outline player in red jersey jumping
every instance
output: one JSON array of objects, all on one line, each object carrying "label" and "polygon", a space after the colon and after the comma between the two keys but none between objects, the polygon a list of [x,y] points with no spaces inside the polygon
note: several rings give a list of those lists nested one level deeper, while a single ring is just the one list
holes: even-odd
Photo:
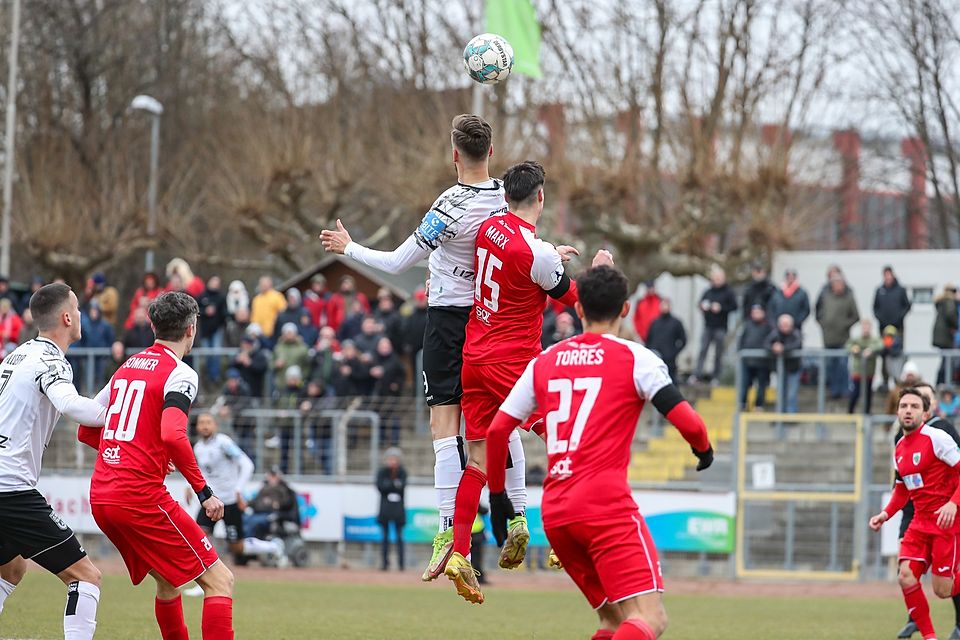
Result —
[{"label": "player in red jersey jumping", "polygon": [[[529,362],[541,352],[542,314],[549,296],[571,307],[577,300],[577,285],[564,272],[563,262],[577,251],[571,247],[556,247],[536,237],[536,225],[543,211],[545,172],[539,162],[527,161],[510,167],[503,176],[504,195],[511,210],[490,218],[479,227],[476,244],[474,307],[466,328],[462,375],[463,395],[461,401],[466,427],[469,460],[459,484],[455,502],[453,547],[445,564],[445,573],[455,584],[460,595],[471,602],[482,603],[483,597],[473,568],[467,558],[470,552],[472,526],[478,509],[481,492],[486,483],[486,433],[498,410]],[[509,467],[506,472],[506,490],[516,508],[517,517],[511,520],[507,537],[500,554],[499,565],[507,569],[517,568],[523,561],[529,536],[525,517],[526,495],[525,458],[519,433],[513,432],[509,441]],[[608,251],[600,250],[593,263],[613,264]]]},{"label": "player in red jersey jumping", "polygon": [[164,640],[187,640],[188,632],[184,620],[179,587],[196,580],[204,590],[202,637],[206,640],[233,640],[232,601],[233,574],[220,560],[209,539],[192,518],[174,501],[163,482],[171,462],[190,483],[208,517],[215,522],[223,517],[224,506],[208,486],[198,466],[186,431],[190,406],[197,394],[198,374],[181,360],[192,349],[197,327],[198,305],[192,297],[182,292],[163,293],[149,305],[148,313],[157,339],[153,346],[126,360],[97,399],[109,407],[104,428],[81,427],[80,440],[99,450],[91,485],[92,513],[99,527],[121,553],[133,583],[138,585],[148,573],[156,580],[155,614]]},{"label": "player in red jersey jumping", "polygon": [[627,280],[618,269],[598,265],[577,278],[579,301],[574,307],[584,322],[584,334],[559,342],[532,360],[500,409],[487,435],[491,515],[494,534],[499,543],[506,537],[506,522],[515,512],[504,488],[504,472],[509,434],[536,409],[545,414],[549,472],[545,480],[541,509],[545,532],[563,566],[600,617],[600,626],[592,640],[656,640],[667,626],[661,598],[663,583],[656,548],[626,480],[631,446],[641,410],[648,399],[679,430],[699,460],[697,471],[712,465],[713,452],[704,423],[674,385],[662,360],[642,345],[616,337],[621,320],[629,312]]},{"label": "player in red jersey jumping", "polygon": [[869,527],[878,532],[885,521],[903,508],[909,499],[914,504],[914,516],[900,543],[898,577],[908,612],[925,640],[936,638],[927,600],[919,580],[928,568],[932,568],[934,593],[940,598],[949,598],[960,593],[960,539],[960,519],[956,518],[960,496],[960,475],[956,466],[960,463],[960,448],[947,433],[923,423],[923,414],[930,409],[929,399],[918,388],[906,388],[900,391],[897,415],[904,434],[895,447],[896,484],[890,500],[881,512],[870,518]]}]

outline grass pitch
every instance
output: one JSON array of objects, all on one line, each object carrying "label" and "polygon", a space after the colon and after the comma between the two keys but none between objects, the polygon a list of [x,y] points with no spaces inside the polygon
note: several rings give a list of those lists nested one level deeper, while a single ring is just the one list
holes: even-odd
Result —
[{"label": "grass pitch", "polygon": [[[595,617],[581,596],[573,591],[498,590],[495,585],[487,589],[485,605],[466,605],[444,581],[435,585],[387,586],[344,585],[315,582],[277,582],[246,579],[238,582],[235,603],[235,624],[238,639],[421,640],[427,638],[587,640],[595,629]],[[893,637],[905,619],[903,603],[896,599],[869,599],[831,598],[827,591],[822,598],[757,598],[668,594],[665,601],[671,624],[664,637],[668,640],[728,640],[748,638],[787,640],[839,639],[868,640]],[[62,639],[63,586],[53,577],[38,571],[29,574],[8,601],[0,618],[0,639]],[[97,640],[160,639],[153,615],[153,584],[133,588],[125,577],[105,575],[96,636]],[[935,624],[944,639],[952,627],[952,610],[947,602],[931,602]],[[184,598],[185,615],[193,638],[200,638],[200,598]]]}]

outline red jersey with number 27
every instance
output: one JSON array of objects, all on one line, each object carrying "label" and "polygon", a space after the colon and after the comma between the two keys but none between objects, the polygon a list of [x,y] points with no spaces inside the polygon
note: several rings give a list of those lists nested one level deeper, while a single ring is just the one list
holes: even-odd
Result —
[{"label": "red jersey with number 27", "polygon": [[542,317],[546,304],[547,292],[557,287],[565,275],[561,257],[553,245],[536,237],[536,227],[508,211],[504,214],[491,217],[481,225],[477,237],[475,271],[475,298],[473,312],[467,324],[463,360],[473,364],[500,362],[526,362],[541,352]]},{"label": "red jersey with number 27", "polygon": [[916,530],[934,534],[960,533],[960,518],[956,519],[953,526],[945,531],[936,524],[938,517],[935,512],[950,500],[957,488],[960,477],[957,466],[960,462],[960,449],[957,444],[944,430],[924,425],[900,438],[895,448],[894,458],[898,484],[902,483],[908,491],[914,506],[914,516],[910,526]]},{"label": "red jersey with number 27", "polygon": [[635,515],[638,511],[626,478],[633,438],[644,402],[672,383],[667,368],[661,359],[642,345],[607,334],[584,334],[559,342],[531,362],[502,406],[500,410],[522,421],[536,409],[545,415],[549,472],[544,483],[542,517],[545,527],[557,527],[574,522],[613,519]]},{"label": "red jersey with number 27", "polygon": [[[130,358],[119,368],[101,394],[109,393],[109,407],[91,482],[91,504],[158,504],[170,496],[164,484],[169,458],[161,436],[161,419],[168,393],[181,393],[192,403],[197,393],[198,377],[195,371],[164,346],[156,344]],[[193,468],[180,469],[191,484],[202,483],[202,477],[193,458]]]}]

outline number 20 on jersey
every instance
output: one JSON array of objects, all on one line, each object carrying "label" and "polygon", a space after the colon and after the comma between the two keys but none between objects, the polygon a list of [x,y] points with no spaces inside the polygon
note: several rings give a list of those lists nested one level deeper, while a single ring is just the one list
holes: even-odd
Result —
[{"label": "number 20 on jersey", "polygon": [[113,389],[116,393],[114,400],[108,411],[102,438],[107,440],[114,439],[118,441],[131,441],[135,434],[147,382],[143,380],[133,380],[115,379]]}]

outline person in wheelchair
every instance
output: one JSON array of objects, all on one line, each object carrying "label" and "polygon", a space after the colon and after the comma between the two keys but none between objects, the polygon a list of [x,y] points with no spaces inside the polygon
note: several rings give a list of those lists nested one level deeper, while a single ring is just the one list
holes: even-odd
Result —
[{"label": "person in wheelchair", "polygon": [[265,475],[264,484],[250,503],[252,513],[245,514],[244,522],[247,529],[255,536],[263,539],[280,540],[285,544],[286,558],[297,567],[308,565],[309,557],[305,544],[300,536],[301,522],[297,494],[285,481],[279,468],[275,465]]}]

